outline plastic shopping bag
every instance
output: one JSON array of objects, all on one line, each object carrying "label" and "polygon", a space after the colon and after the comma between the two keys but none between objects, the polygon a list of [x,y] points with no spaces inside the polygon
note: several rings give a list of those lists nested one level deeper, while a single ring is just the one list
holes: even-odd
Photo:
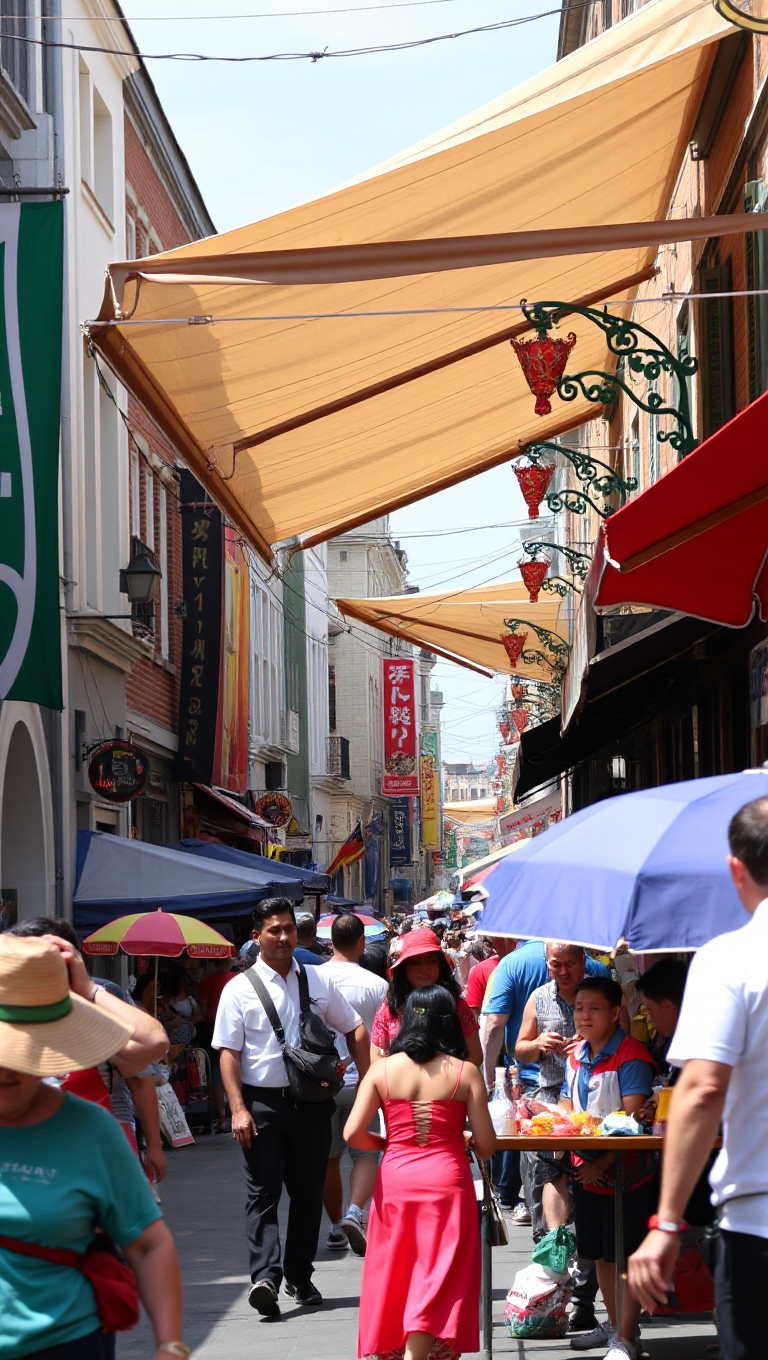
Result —
[{"label": "plastic shopping bag", "polygon": [[548,1233],[534,1248],[531,1260],[545,1270],[549,1277],[557,1282],[564,1282],[568,1277],[569,1260],[575,1256],[576,1246],[574,1234],[565,1226],[560,1226]]},{"label": "plastic shopping bag", "polygon": [[523,1339],[564,1337],[567,1331],[566,1308],[570,1294],[569,1286],[552,1280],[541,1265],[533,1263],[516,1274],[514,1282],[507,1296],[505,1310],[505,1318],[510,1336]]}]

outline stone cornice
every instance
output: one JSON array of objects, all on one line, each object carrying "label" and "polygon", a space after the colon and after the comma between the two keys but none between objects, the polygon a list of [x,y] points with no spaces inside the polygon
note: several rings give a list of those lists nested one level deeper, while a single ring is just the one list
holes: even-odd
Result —
[{"label": "stone cornice", "polygon": [[70,646],[79,648],[125,674],[129,673],[141,659],[146,659],[146,649],[140,640],[135,639],[132,634],[115,622],[95,613],[74,613],[67,616],[68,642]]}]

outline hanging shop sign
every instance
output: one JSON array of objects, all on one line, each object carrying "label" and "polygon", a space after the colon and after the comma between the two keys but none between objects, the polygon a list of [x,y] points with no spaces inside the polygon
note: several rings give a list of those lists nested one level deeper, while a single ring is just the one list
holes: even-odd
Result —
[{"label": "hanging shop sign", "polygon": [[123,803],[141,795],[145,790],[149,773],[149,761],[144,752],[133,743],[114,740],[103,743],[96,748],[89,757],[88,774],[90,785],[99,796],[110,802]]},{"label": "hanging shop sign", "polygon": [[187,469],[180,471],[180,496],[183,585],[186,614],[183,625],[179,712],[178,749],[175,764],[175,777],[182,781],[212,785],[216,752],[220,684],[223,584],[223,536],[220,510],[206,499],[204,489]]},{"label": "hanging shop sign", "polygon": [[282,828],[289,823],[293,815],[292,803],[284,794],[277,792],[268,792],[263,795],[255,802],[254,812],[276,828]]},{"label": "hanging shop sign", "polygon": [[560,792],[541,798],[500,817],[499,829],[502,846],[506,846],[518,840],[540,834],[544,830],[560,821],[562,817],[562,804]]},{"label": "hanging shop sign", "polygon": [[390,804],[389,829],[390,835],[390,866],[396,866],[410,865],[412,861],[411,840],[411,801],[409,797],[400,797],[392,800]]},{"label": "hanging shop sign", "polygon": [[440,849],[439,830],[439,785],[434,758],[430,755],[421,755],[420,760],[421,792],[421,847],[427,850],[436,850]]},{"label": "hanging shop sign", "polygon": [[419,784],[416,736],[416,718],[414,664],[411,658],[386,658],[383,663],[384,687],[384,767],[383,792],[385,796],[418,794]]},{"label": "hanging shop sign", "polygon": [[221,654],[220,699],[218,704],[214,784],[233,792],[243,793],[247,790],[248,766],[250,667],[243,662],[250,656],[250,579],[248,563],[237,532],[228,525],[224,531],[224,606],[223,627],[224,643]]},{"label": "hanging shop sign", "polygon": [[0,205],[0,403],[0,699],[27,701],[60,711],[63,706],[62,687],[58,515],[58,484],[63,271],[63,202]]}]

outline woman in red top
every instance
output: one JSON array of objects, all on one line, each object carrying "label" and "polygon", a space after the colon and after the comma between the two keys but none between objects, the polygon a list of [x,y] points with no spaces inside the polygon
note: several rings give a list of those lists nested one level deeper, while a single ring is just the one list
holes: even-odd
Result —
[{"label": "woman in red top", "polygon": [[387,995],[377,1011],[371,1031],[371,1060],[375,1061],[386,1055],[393,1040],[399,1029],[406,999],[413,990],[438,983],[447,989],[456,1000],[458,1016],[467,1046],[468,1060],[479,1067],[483,1063],[478,1023],[461,995],[449,963],[434,932],[428,929],[419,929],[409,933],[405,938],[399,956],[389,969],[390,985]]}]

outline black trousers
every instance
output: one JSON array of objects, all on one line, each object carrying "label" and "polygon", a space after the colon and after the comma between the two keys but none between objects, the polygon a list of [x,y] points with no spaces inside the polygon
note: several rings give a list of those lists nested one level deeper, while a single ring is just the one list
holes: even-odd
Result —
[{"label": "black trousers", "polygon": [[768,1240],[754,1235],[723,1230],[720,1235],[715,1271],[717,1322],[721,1360],[763,1360],[768,1354],[768,1312],[765,1301],[768,1276]]},{"label": "black trousers", "polygon": [[45,1348],[30,1354],[27,1360],[105,1360],[107,1353],[105,1346],[105,1338],[100,1329],[75,1341]]},{"label": "black trousers", "polygon": [[[318,1242],[322,1213],[322,1194],[331,1142],[331,1116],[335,1107],[332,1100],[315,1103],[298,1103],[284,1096],[282,1090],[243,1086],[245,1105],[251,1110],[258,1134],[252,1138],[250,1148],[244,1148],[246,1189],[246,1218],[252,1282],[269,1278],[278,1290],[284,1276],[292,1285],[305,1286],[310,1282]],[[290,1203],[283,1263],[278,1225],[278,1205],[284,1184]]]}]

